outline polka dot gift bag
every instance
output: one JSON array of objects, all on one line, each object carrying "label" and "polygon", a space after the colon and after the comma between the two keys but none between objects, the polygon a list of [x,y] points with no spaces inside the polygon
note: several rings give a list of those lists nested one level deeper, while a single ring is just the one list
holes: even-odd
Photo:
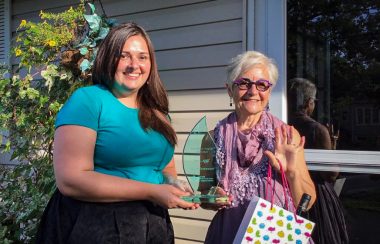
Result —
[{"label": "polka dot gift bag", "polygon": [[[274,192],[272,191],[272,196],[270,202],[264,199],[256,196],[251,201],[247,209],[234,240],[233,244],[262,244],[266,243],[271,244],[275,243],[284,244],[302,244],[309,243],[312,231],[314,227],[314,223],[300,216],[295,213],[273,204],[273,198]],[[285,198],[285,206],[289,209],[285,190],[286,191],[290,192],[289,186],[282,168],[280,168]],[[268,179],[269,187],[266,188],[275,190],[270,183],[271,182],[271,167],[269,164],[268,169]],[[294,206],[292,199],[290,196],[290,200]],[[266,191],[266,196],[269,194]]]}]

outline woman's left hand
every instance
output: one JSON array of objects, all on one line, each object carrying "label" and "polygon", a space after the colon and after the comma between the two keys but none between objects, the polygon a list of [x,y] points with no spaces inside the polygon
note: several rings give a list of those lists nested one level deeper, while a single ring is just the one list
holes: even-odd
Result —
[{"label": "woman's left hand", "polygon": [[304,137],[300,137],[298,132],[294,128],[293,126],[283,125],[275,129],[275,154],[269,151],[264,152],[268,157],[272,165],[276,170],[280,171],[280,162],[284,172],[288,175],[294,174],[297,170],[297,162],[303,159],[305,139]]},{"label": "woman's left hand", "polygon": [[174,186],[178,188],[183,191],[188,192],[192,194],[193,194],[193,191],[191,187],[188,182],[180,179],[174,178],[173,176],[169,175],[164,175],[165,180],[165,184],[169,184]]},{"label": "woman's left hand", "polygon": [[301,136],[293,126],[283,125],[275,130],[275,154],[269,151],[265,151],[265,155],[269,158],[271,164],[276,170],[280,171],[280,164],[287,178],[294,202],[297,206],[303,194],[304,193],[308,193],[312,198],[309,206],[312,206],[316,198],[315,186],[309,174],[304,155],[304,150],[305,138]]}]

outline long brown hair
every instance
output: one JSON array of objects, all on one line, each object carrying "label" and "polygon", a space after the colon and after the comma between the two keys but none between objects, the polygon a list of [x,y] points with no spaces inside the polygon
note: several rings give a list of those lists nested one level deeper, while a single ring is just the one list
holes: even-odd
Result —
[{"label": "long brown hair", "polygon": [[168,96],[160,78],[158,72],[156,60],[152,43],[146,31],[141,27],[134,23],[127,23],[115,27],[110,31],[99,47],[92,72],[92,79],[95,84],[104,84],[110,91],[115,81],[114,77],[124,44],[128,38],[138,35],[142,36],[145,40],[148,46],[151,64],[150,74],[146,82],[139,90],[137,96],[137,103],[139,106],[139,119],[142,126],[145,130],[152,129],[157,131],[164,135],[167,140],[174,146],[177,142],[176,134],[169,120],[168,115],[169,111]]}]

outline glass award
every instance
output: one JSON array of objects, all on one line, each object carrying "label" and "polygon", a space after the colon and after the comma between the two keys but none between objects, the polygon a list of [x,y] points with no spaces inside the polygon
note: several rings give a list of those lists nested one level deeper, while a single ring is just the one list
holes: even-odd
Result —
[{"label": "glass award", "polygon": [[200,119],[191,131],[184,145],[182,158],[184,173],[189,184],[193,190],[194,194],[190,196],[183,197],[183,199],[189,202],[202,203],[219,203],[228,202],[228,196],[221,196],[217,194],[218,181],[216,176],[215,157],[216,147],[213,138],[210,134],[207,126],[206,117],[205,115],[204,117]]}]

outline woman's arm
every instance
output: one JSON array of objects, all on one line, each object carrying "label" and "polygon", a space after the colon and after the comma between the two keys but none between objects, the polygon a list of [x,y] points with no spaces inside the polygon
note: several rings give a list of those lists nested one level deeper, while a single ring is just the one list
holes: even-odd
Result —
[{"label": "woman's arm", "polygon": [[163,174],[166,175],[170,176],[176,179],[177,178],[177,174],[175,165],[174,156],[171,160],[163,170]]},{"label": "woman's arm", "polygon": [[174,186],[180,189],[185,192],[189,192],[189,193],[193,194],[193,191],[188,182],[184,180],[178,179],[175,165],[174,158],[174,156],[171,161],[169,163],[163,170],[165,184],[169,184]]},{"label": "woman's arm", "polygon": [[[278,170],[280,169],[278,160],[280,161],[287,178],[294,202],[297,206],[304,192],[312,196],[308,208],[310,208],[316,199],[316,194],[315,187],[308,170],[304,156],[304,137],[301,138],[297,130],[292,126],[283,125],[279,128],[276,128],[275,133],[276,141],[275,150],[275,154],[268,151],[264,152],[269,158],[273,166]],[[288,133],[291,133],[289,139],[288,138]]]},{"label": "woman's arm", "polygon": [[[315,145],[314,149],[321,149],[332,150],[333,148],[331,142],[331,138],[328,130],[324,125],[320,124],[315,128],[315,141],[316,145]],[[339,176],[339,172],[329,171],[320,171],[314,173],[317,174],[324,180],[333,183],[335,182],[337,177]]]},{"label": "woman's arm", "polygon": [[99,173],[94,171],[94,153],[96,138],[96,132],[88,128],[74,125],[66,125],[59,127],[56,131],[54,141],[54,170],[58,189],[65,195],[81,200],[101,202],[131,201],[136,200],[149,200],[167,208],[181,207],[182,208],[193,208],[194,204],[183,201],[178,197],[188,194],[170,185],[156,185],[123,178]]}]

